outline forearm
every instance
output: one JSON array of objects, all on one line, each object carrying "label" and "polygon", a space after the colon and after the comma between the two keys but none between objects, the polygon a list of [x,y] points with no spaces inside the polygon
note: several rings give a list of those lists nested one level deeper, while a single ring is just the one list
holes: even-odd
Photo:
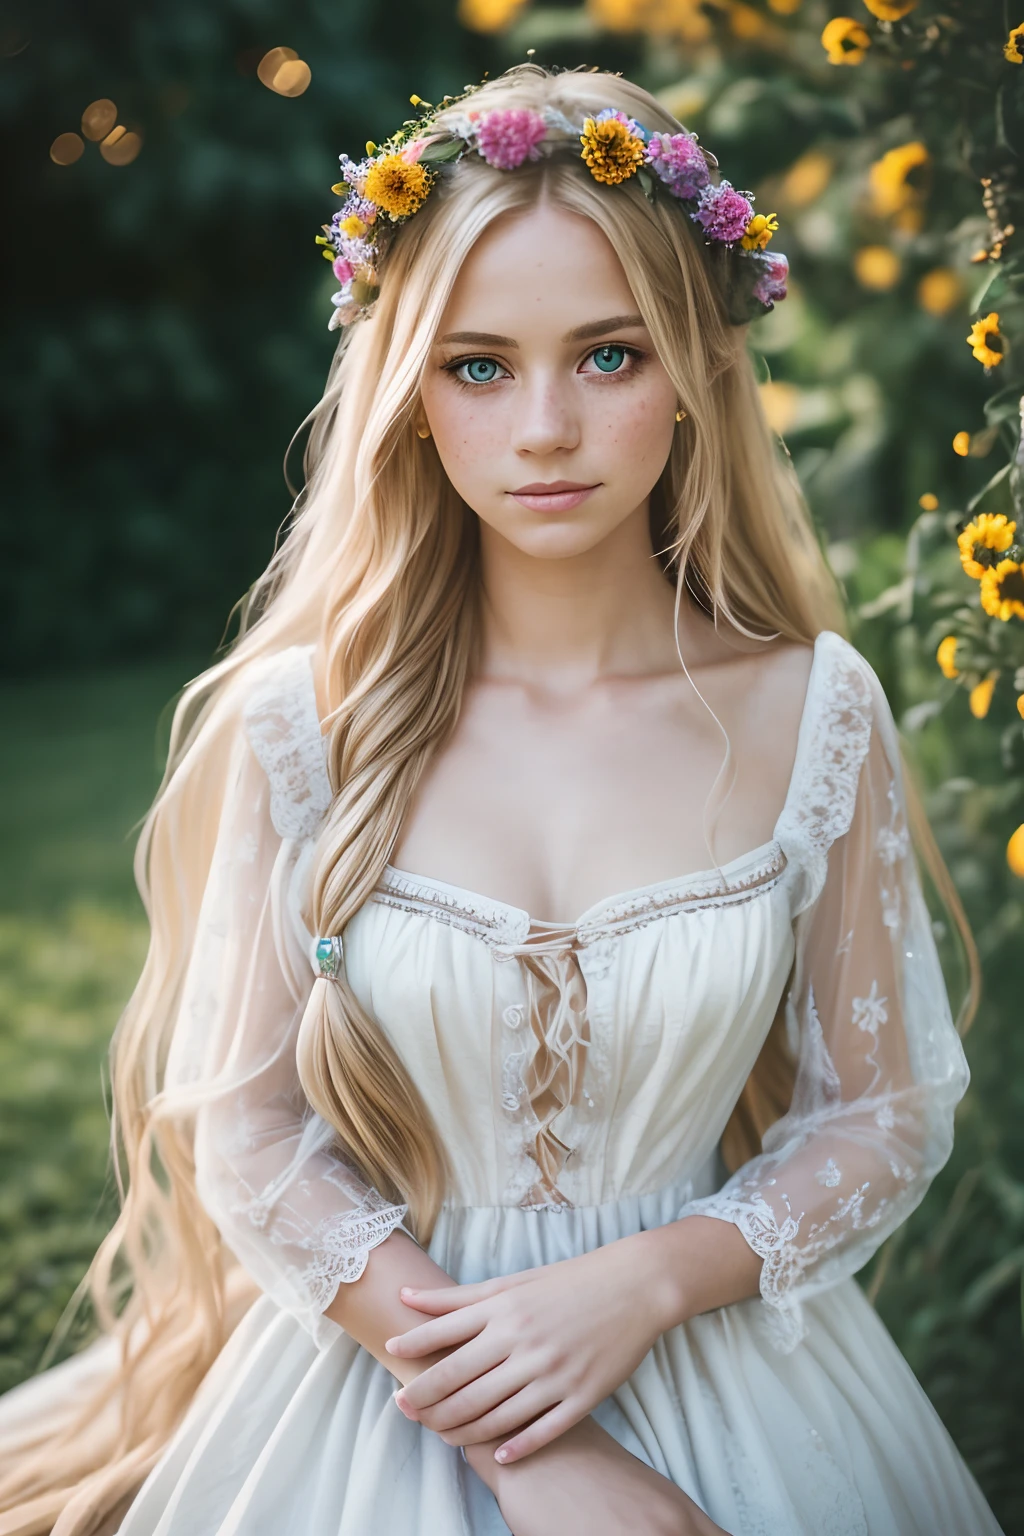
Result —
[{"label": "forearm", "polygon": [[704,1312],[758,1295],[762,1263],[733,1222],[694,1214],[623,1240],[632,1247],[638,1273],[644,1276],[644,1291],[663,1332]]},{"label": "forearm", "polygon": [[400,1297],[401,1287],[440,1288],[453,1286],[457,1283],[402,1231],[396,1230],[370,1252],[364,1272],[356,1282],[341,1284],[333,1300],[324,1313],[388,1369],[403,1385],[451,1352],[447,1348],[419,1358],[402,1358],[389,1354],[384,1342],[424,1322],[423,1314],[404,1304]]}]

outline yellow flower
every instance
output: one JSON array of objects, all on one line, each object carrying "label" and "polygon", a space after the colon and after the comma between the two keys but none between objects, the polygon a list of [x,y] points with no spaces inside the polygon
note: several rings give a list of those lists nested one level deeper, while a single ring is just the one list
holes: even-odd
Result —
[{"label": "yellow flower", "polygon": [[955,636],[946,636],[940,643],[936,655],[937,662],[944,676],[948,679],[952,679],[958,676],[959,672],[954,663],[957,641]]},{"label": "yellow flower", "polygon": [[901,271],[901,264],[898,255],[888,247],[883,245],[864,246],[856,252],[853,259],[854,272],[861,285],[867,288],[879,291],[888,291],[898,282]]},{"label": "yellow flower", "polygon": [[978,545],[999,555],[1013,544],[1017,523],[1008,520],[1004,514],[993,514],[981,513],[965,527],[958,537],[958,545],[962,566],[967,575],[980,580],[991,567],[976,560],[976,549]]},{"label": "yellow flower", "polygon": [[789,15],[794,14],[800,7],[802,0],[768,0],[769,9],[777,14],[784,15]]},{"label": "yellow flower", "polygon": [[982,607],[987,614],[1004,622],[1015,616],[1024,620],[1024,566],[1012,559],[1005,559],[985,570],[980,580],[980,598]]},{"label": "yellow flower", "polygon": [[383,156],[372,165],[366,176],[362,195],[395,220],[410,216],[422,206],[430,189],[432,177],[425,167],[418,163],[407,164],[398,153]]},{"label": "yellow flower", "polygon": [[[972,355],[987,368],[995,367],[1003,361],[1003,354],[1001,346],[1002,338],[999,328],[999,315],[996,311],[971,324],[972,329],[966,340],[972,348]],[[989,345],[989,340],[1000,344],[997,349]]]},{"label": "yellow flower", "polygon": [[965,456],[969,455],[971,438],[969,433],[965,431],[960,431],[956,433],[952,442],[953,451],[959,456]]},{"label": "yellow flower", "polygon": [[1024,824],[1018,827],[1009,840],[1006,852],[1007,862],[1012,872],[1019,877],[1024,878]]},{"label": "yellow flower", "polygon": [[927,313],[937,316],[942,316],[948,313],[960,303],[963,295],[963,284],[959,275],[952,268],[939,266],[923,274],[918,284],[917,291],[918,302]]},{"label": "yellow flower", "polygon": [[593,118],[586,118],[580,140],[583,147],[581,153],[595,180],[608,185],[619,184],[635,174],[645,155],[644,141],[630,130],[627,124],[616,118],[609,118],[599,122]]},{"label": "yellow flower", "polygon": [[357,215],[352,214],[341,222],[340,229],[345,235],[354,238],[360,238],[365,234],[368,227]]},{"label": "yellow flower", "polygon": [[1024,694],[1022,694],[1017,697],[1016,706],[1019,714],[1024,718]]},{"label": "yellow flower", "polygon": [[919,498],[919,506],[926,511],[933,511],[937,509],[939,505],[939,500],[935,493],[923,493]]},{"label": "yellow flower", "polygon": [[1024,35],[1024,23],[1010,30],[1008,39],[1004,47],[1004,56],[1007,61],[1018,65],[1024,63],[1024,56],[1020,49],[1020,41]]},{"label": "yellow flower", "polygon": [[778,228],[777,215],[773,213],[767,215],[755,214],[748,224],[741,241],[742,248],[746,250],[764,249],[767,245]]},{"label": "yellow flower", "polygon": [[972,715],[978,719],[983,719],[988,713],[998,675],[998,671],[992,671],[969,692],[969,705]]},{"label": "yellow flower", "polygon": [[524,0],[460,0],[457,11],[458,19],[468,29],[484,33],[498,32],[510,25],[523,7]]},{"label": "yellow flower", "polygon": [[821,42],[828,55],[828,63],[835,65],[860,65],[871,43],[871,38],[863,26],[851,18],[837,16],[826,25],[821,35]]},{"label": "yellow flower", "polygon": [[873,211],[883,217],[893,216],[913,207],[923,195],[921,180],[930,162],[930,155],[925,145],[919,141],[912,141],[893,148],[871,165],[869,174]]},{"label": "yellow flower", "polygon": [[894,21],[902,18],[916,7],[918,0],[864,0],[864,4],[871,14],[882,21]]},{"label": "yellow flower", "polygon": [[786,203],[798,207],[806,206],[815,200],[825,189],[829,182],[833,169],[833,160],[828,154],[812,149],[803,155],[787,170],[781,185],[781,196]]}]

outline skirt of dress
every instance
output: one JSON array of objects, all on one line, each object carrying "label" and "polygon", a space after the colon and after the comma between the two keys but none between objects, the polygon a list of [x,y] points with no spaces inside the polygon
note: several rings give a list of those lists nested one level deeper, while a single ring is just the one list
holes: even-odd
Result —
[{"label": "skirt of dress", "polygon": [[[705,1314],[663,1335],[629,1380],[595,1410],[595,1416],[623,1446],[681,1486],[730,1536],[999,1536],[999,1526],[927,1397],[859,1287],[851,1279],[806,1304],[807,1337],[789,1355],[778,1352],[764,1327],[763,1304],[757,1299]],[[452,1447],[403,1416],[392,1400],[396,1384],[385,1368],[342,1332],[321,1351],[293,1318],[264,1296],[253,1305],[210,1370],[179,1430],[122,1520],[122,1536],[509,1536],[494,1498]],[[679,1208],[678,1190],[579,1210],[530,1213],[512,1208],[465,1208],[443,1211],[429,1251],[456,1279],[466,1282],[557,1260],[670,1219]],[[74,1388],[76,1376],[97,1367],[87,1354],[17,1389],[0,1402],[0,1428]]]}]

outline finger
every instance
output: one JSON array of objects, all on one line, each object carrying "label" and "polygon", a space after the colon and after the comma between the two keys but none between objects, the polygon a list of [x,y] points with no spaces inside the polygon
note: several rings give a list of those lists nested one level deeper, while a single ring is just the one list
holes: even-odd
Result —
[{"label": "finger", "polygon": [[455,1427],[442,1433],[442,1438],[451,1445],[471,1445],[493,1440],[502,1435],[511,1435],[525,1428],[530,1421],[555,1405],[556,1401],[541,1384],[529,1379],[518,1392],[505,1394],[504,1400],[474,1420]]},{"label": "finger", "polygon": [[405,1358],[416,1358],[466,1341],[481,1331],[484,1321],[479,1315],[471,1315],[465,1311],[458,1311],[416,1326],[404,1333],[395,1336],[385,1341],[385,1348],[391,1354]]},{"label": "finger", "polygon": [[434,1364],[395,1394],[395,1399],[401,1410],[419,1417],[423,1410],[443,1400],[502,1363],[508,1354],[481,1340],[471,1342]]},{"label": "finger", "polygon": [[520,1460],[556,1439],[584,1416],[584,1411],[575,1409],[564,1401],[557,1404],[540,1418],[513,1436],[495,1451],[495,1459],[505,1466]]},{"label": "finger", "polygon": [[527,1270],[477,1283],[431,1289],[420,1289],[412,1287],[402,1287],[400,1294],[403,1302],[417,1309],[435,1314],[455,1310],[489,1298],[534,1278],[536,1272]]},{"label": "finger", "polygon": [[[530,1376],[521,1364],[508,1359],[483,1372],[472,1381],[420,1411],[417,1418],[426,1427],[439,1434],[449,1431],[466,1431],[483,1416],[495,1410],[507,1399],[517,1395],[532,1382]],[[514,1430],[525,1421],[513,1416],[507,1427]],[[537,1411],[549,1404],[538,1402]]]}]

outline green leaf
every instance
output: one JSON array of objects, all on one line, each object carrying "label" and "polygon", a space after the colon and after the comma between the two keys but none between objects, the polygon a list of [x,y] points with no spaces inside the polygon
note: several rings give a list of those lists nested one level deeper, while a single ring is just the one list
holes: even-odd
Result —
[{"label": "green leaf", "polygon": [[971,515],[988,496],[1008,478],[1012,464],[1007,463],[993,475],[983,488],[968,502],[966,511]]},{"label": "green leaf", "polygon": [[982,283],[971,297],[969,303],[969,310],[973,312],[979,309],[992,287],[1004,274],[999,263],[991,263]]},{"label": "green leaf", "polygon": [[647,199],[652,203],[655,201],[655,182],[652,173],[645,167],[641,166],[637,171],[637,179]]},{"label": "green leaf", "polygon": [[453,138],[446,141],[439,141],[427,145],[420,154],[419,163],[427,165],[449,163],[458,160],[466,148],[465,142],[459,138]]}]

